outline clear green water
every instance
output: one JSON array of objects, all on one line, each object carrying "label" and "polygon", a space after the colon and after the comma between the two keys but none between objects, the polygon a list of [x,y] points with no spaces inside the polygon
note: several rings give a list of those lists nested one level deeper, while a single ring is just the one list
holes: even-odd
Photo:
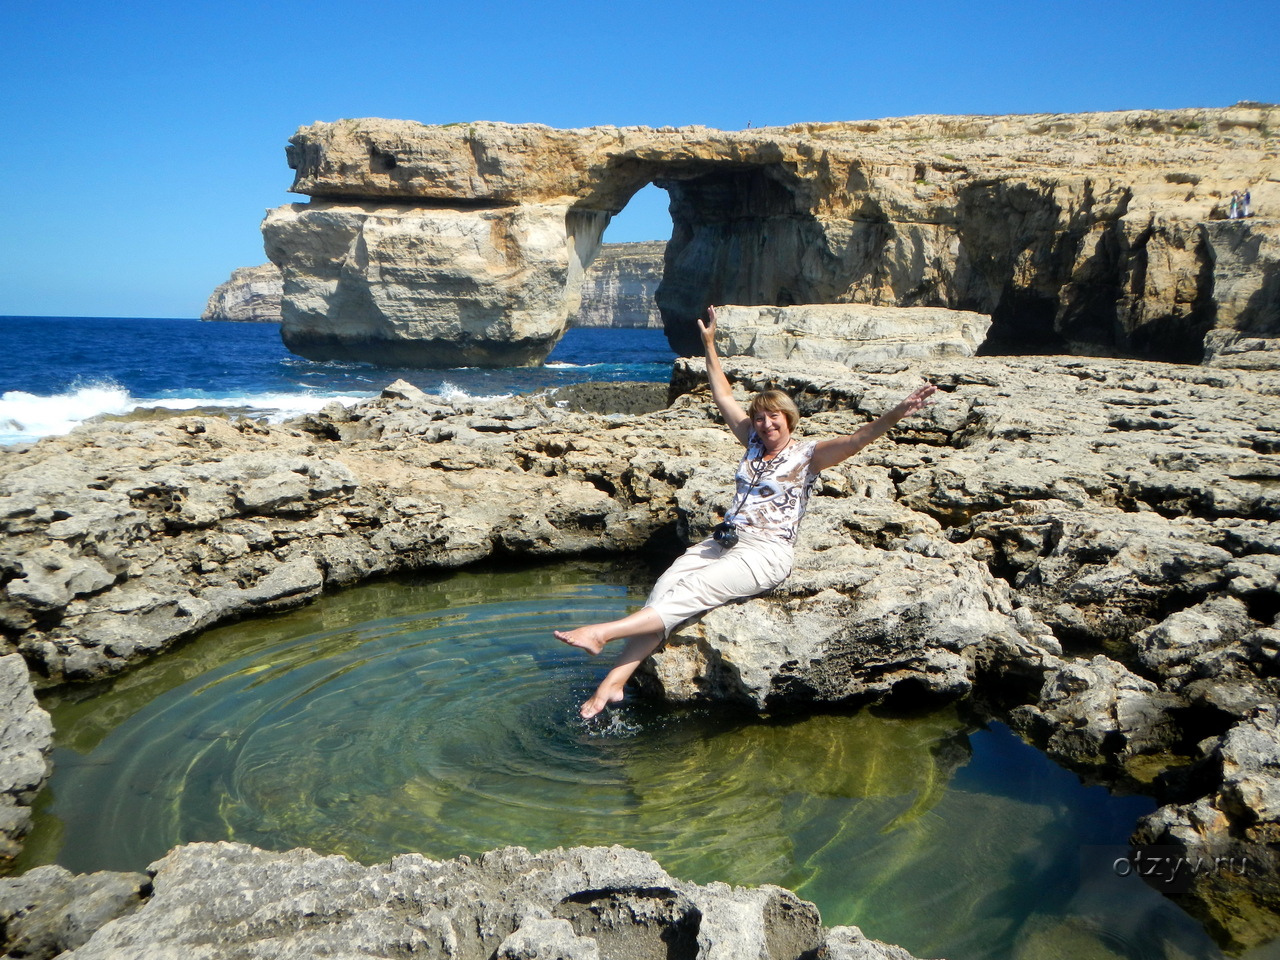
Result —
[{"label": "clear green water", "polygon": [[1136,818],[1153,804],[1085,787],[1002,728],[978,729],[950,709],[906,716],[867,711],[796,718],[760,718],[631,702],[604,721],[579,721],[575,710],[607,666],[553,640],[553,628],[613,617],[640,604],[648,572],[588,562],[528,569],[461,572],[436,581],[381,583],[354,588],[287,615],[218,629],[103,689],[48,699],[58,732],[53,775],[20,868],[56,861],[77,872],[141,869],[181,841],[228,839],[275,849],[305,846],[371,863],[411,850],[441,859],[516,843],[536,850],[561,845],[621,843],[649,851],[674,875],[698,882],[779,883],[818,903],[826,925],[851,924],[924,957],[1218,957],[1218,951],[1184,913],[1136,880],[1109,870]]}]

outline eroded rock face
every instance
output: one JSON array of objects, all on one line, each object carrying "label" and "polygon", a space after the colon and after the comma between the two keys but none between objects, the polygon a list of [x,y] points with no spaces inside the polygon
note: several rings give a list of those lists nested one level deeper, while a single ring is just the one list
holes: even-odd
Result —
[{"label": "eroded rock face", "polygon": [[283,290],[283,280],[279,268],[272,263],[235,269],[227,281],[215,288],[200,319],[207,321],[254,322],[279,322],[281,318],[281,301]]},{"label": "eroded rock face", "polygon": [[[662,277],[664,241],[628,243],[604,243],[585,276],[580,309],[569,317],[569,326],[661,329],[663,322],[653,297]],[[276,264],[235,269],[227,281],[217,287],[211,295],[201,319],[207,321],[253,322],[280,322],[283,278]]]},{"label": "eroded rock face", "polygon": [[522,366],[540,364],[555,345],[575,304],[583,270],[598,246],[603,223],[569,232],[567,203],[528,203],[498,208],[423,208],[408,204],[315,202],[270,210],[262,226],[268,256],[283,269],[284,283],[281,335],[288,350],[313,360],[357,361],[407,367]]},{"label": "eroded rock face", "polygon": [[[482,123],[435,126],[375,119],[313,124],[298,131],[288,148],[297,191],[313,201],[272,211],[262,226],[269,256],[285,272],[283,331],[289,348],[308,356],[422,364],[537,362],[579,305],[583,270],[596,254],[604,225],[647,183],[656,183],[670,194],[673,225],[657,299],[671,346],[688,355],[700,350],[694,320],[710,304],[774,305],[856,303],[969,310],[992,316],[991,349],[1001,352],[1072,352],[1201,362],[1206,333],[1214,332],[1212,355],[1220,365],[1271,366],[1275,352],[1255,347],[1280,335],[1276,292],[1279,185],[1276,107],[1241,104],[1234,108],[997,117],[922,117],[725,132],[700,127],[555,129],[541,126]],[[1226,197],[1250,188],[1259,218],[1226,220]]]},{"label": "eroded rock face", "polygon": [[629,243],[604,243],[585,274],[579,309],[570,318],[570,326],[592,327],[649,328],[662,329],[661,315],[654,298],[662,277],[665,241]]}]

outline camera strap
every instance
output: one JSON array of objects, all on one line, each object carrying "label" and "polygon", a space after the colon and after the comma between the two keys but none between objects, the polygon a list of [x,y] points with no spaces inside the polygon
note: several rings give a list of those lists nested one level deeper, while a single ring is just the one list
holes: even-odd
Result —
[{"label": "camera strap", "polygon": [[[725,522],[732,522],[730,518],[735,517],[739,509],[743,507],[755,486],[765,474],[767,470],[773,467],[794,441],[794,437],[769,460],[759,459],[753,469],[753,473],[746,489],[739,498],[735,496],[735,503],[733,507],[725,516]],[[761,447],[763,453],[763,443]]]}]

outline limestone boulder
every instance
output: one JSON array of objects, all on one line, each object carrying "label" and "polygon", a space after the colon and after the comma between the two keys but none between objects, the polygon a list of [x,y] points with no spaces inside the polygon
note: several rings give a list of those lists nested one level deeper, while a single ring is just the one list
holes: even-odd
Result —
[{"label": "limestone boulder", "polygon": [[104,871],[87,875],[74,875],[55,864],[35,868],[20,876],[0,879],[0,945],[6,956],[48,960],[83,946],[100,927],[139,908],[152,892],[150,878],[142,874]]},{"label": "limestone boulder", "polygon": [[974,356],[992,323],[989,317],[977,313],[932,307],[901,308],[872,306],[863,304],[836,305],[799,305],[787,307],[745,307],[730,305],[717,308],[717,345],[721,354],[752,357],[764,361],[786,360],[832,362],[852,366],[898,360]]},{"label": "limestone boulder", "polygon": [[993,577],[986,565],[946,539],[936,522],[903,509],[865,508],[858,498],[819,498],[806,518],[802,547],[797,551],[796,570],[782,586],[760,598],[715,609],[681,628],[643,668],[645,684],[671,701],[732,701],[763,711],[809,703],[827,704],[960,699],[973,692],[980,672],[999,662],[1020,662],[1030,670],[1061,649],[1049,630],[1025,610],[1017,610],[1007,584]]},{"label": "limestone boulder", "polygon": [[1113,779],[1142,779],[1142,759],[1167,752],[1178,739],[1180,733],[1170,714],[1184,705],[1180,699],[1104,655],[1046,663],[1045,679],[1037,702],[1016,707],[1009,716],[1013,727],[1064,765],[1089,774],[1092,780],[1109,771]]},{"label": "limestone boulder", "polygon": [[830,935],[848,957],[859,946],[866,956],[909,957],[905,952],[867,939],[855,930],[825,931],[815,906],[778,887],[732,888],[720,883],[701,886],[669,877],[649,855],[621,847],[556,849],[535,855],[519,847],[493,851],[473,860],[433,861],[412,853],[372,867],[304,850],[275,853],[230,843],[179,846],[151,867],[153,892],[138,910],[102,924],[85,943],[66,955],[69,960],[95,960],[130,955],[200,958],[430,955],[519,958],[694,957],[722,960],[733,958],[795,958],[818,955]]},{"label": "limestone boulder", "polygon": [[1207,366],[1262,370],[1274,370],[1280,367],[1280,338],[1247,336],[1228,330],[1214,330],[1207,334],[1205,340],[1205,361]]},{"label": "limestone boulder", "polygon": [[[1176,612],[1134,635],[1132,643],[1137,653],[1137,664],[1150,673],[1157,675],[1173,690],[1206,690],[1234,681],[1248,687],[1257,677],[1263,664],[1259,656],[1264,646],[1258,625],[1252,618],[1245,603],[1234,596],[1216,596],[1199,604]],[[1252,694],[1229,711],[1243,718],[1251,714],[1261,691],[1253,689]],[[1220,708],[1227,708],[1230,704],[1219,704]]]}]

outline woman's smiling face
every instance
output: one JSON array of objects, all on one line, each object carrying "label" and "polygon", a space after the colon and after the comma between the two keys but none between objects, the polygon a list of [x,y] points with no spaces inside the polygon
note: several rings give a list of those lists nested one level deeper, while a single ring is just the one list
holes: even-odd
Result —
[{"label": "woman's smiling face", "polygon": [[785,414],[781,411],[760,410],[752,417],[752,424],[766,451],[774,454],[789,442],[792,433]]}]

